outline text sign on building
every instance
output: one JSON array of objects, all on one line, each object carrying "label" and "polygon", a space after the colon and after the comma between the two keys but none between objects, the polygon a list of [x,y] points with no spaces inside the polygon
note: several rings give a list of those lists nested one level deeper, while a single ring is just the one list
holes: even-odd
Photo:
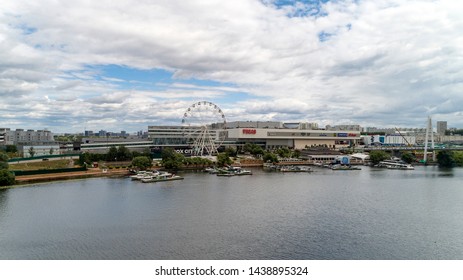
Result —
[{"label": "text sign on building", "polygon": [[244,134],[251,134],[255,135],[256,133],[256,129],[243,129],[242,132]]},{"label": "text sign on building", "polygon": [[180,154],[192,154],[192,151],[194,150],[190,149],[177,149],[174,151]]}]

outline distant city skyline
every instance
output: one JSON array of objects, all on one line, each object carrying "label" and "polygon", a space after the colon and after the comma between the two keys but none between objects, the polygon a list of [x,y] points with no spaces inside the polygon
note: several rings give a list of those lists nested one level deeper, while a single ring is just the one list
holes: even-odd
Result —
[{"label": "distant city skyline", "polygon": [[[340,124],[335,124],[323,126],[318,126],[318,123],[300,122],[298,123],[302,126],[293,126],[299,122],[271,121],[272,127],[276,128],[278,127],[273,125],[276,123],[280,123],[282,128],[289,128],[321,130],[358,130],[369,133],[372,132],[387,132],[399,130],[400,131],[425,130],[427,127],[397,127],[387,126],[383,127],[367,126],[364,127],[353,124],[346,125]],[[87,136],[98,136],[103,137],[109,134],[112,136],[128,136],[141,135],[148,132],[150,126],[180,127],[182,124],[155,125],[155,124],[139,130],[117,130],[117,128],[113,130],[109,130],[105,128],[99,128],[95,130],[73,131],[56,132],[46,128],[44,129],[27,127],[27,128],[22,127],[12,128],[8,127],[0,128],[0,133],[6,129],[13,130],[11,131],[18,130],[25,131],[29,130],[34,131],[39,131],[43,130],[50,131],[56,135],[73,134]],[[461,129],[457,127],[447,127],[447,121],[436,121],[432,120],[434,133],[443,134],[448,130]],[[239,121],[227,122],[227,128],[237,128],[241,124],[243,128],[249,126],[245,126],[247,122],[260,124],[260,127],[265,127],[266,122],[258,121]]]},{"label": "distant city skyline", "polygon": [[145,129],[150,125],[179,125],[186,109],[194,102],[205,100],[220,105],[228,121],[250,120],[318,123],[321,127],[341,124],[380,127],[425,127],[427,117],[431,115],[434,121],[447,121],[449,127],[463,127],[463,48],[463,19],[460,14],[463,2],[446,0],[388,1],[321,0],[317,1],[283,0],[191,1],[158,1],[142,3],[127,0],[115,1],[44,1],[5,0],[0,7],[0,128],[48,129],[56,133],[76,133],[88,130],[126,131],[130,133]]}]

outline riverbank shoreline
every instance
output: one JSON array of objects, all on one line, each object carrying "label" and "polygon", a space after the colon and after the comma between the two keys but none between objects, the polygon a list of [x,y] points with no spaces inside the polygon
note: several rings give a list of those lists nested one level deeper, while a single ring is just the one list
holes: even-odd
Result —
[{"label": "riverbank shoreline", "polygon": [[[76,179],[94,178],[101,177],[122,177],[130,175],[130,171],[127,169],[110,169],[90,168],[85,171],[81,171],[62,173],[36,174],[38,175],[27,175],[15,176],[16,184],[9,186],[0,186],[0,190],[5,189],[20,187],[26,185],[37,183],[57,181],[62,181]],[[310,161],[290,161],[286,162],[280,162],[275,165],[315,165]],[[246,163],[242,164],[233,164],[233,166],[248,167],[263,167],[263,163]],[[201,170],[204,168],[193,167],[181,169],[184,171]],[[419,166],[424,164],[415,163],[415,165]],[[358,163],[355,165],[363,165]]]},{"label": "riverbank shoreline", "polygon": [[121,177],[129,175],[130,173],[128,169],[108,169],[104,170],[97,168],[90,168],[85,171],[80,171],[64,173],[54,173],[46,174],[28,175],[18,176],[15,178],[16,182],[15,185],[9,186],[0,187],[0,189],[5,189],[18,187],[29,184],[36,183],[67,180],[78,179],[92,178],[99,177]]}]

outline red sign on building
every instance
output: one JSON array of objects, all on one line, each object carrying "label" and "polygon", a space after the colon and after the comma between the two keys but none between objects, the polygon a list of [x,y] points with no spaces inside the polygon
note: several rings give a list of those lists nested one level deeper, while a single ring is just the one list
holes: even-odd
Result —
[{"label": "red sign on building", "polygon": [[256,134],[256,129],[243,129],[242,132],[244,134]]}]

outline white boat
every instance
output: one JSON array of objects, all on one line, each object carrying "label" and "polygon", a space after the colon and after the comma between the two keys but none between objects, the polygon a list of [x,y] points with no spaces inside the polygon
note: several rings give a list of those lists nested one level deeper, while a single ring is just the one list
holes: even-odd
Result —
[{"label": "white boat", "polygon": [[217,176],[232,176],[239,175],[237,176],[244,175],[252,175],[252,172],[249,170],[242,169],[241,167],[237,167],[229,166],[229,167],[221,169],[218,169]]},{"label": "white boat", "polygon": [[157,175],[160,173],[157,171],[140,171],[135,175],[130,176],[131,179],[134,180],[140,180],[152,177]]},{"label": "white boat", "polygon": [[375,166],[378,167],[384,167],[389,169],[404,170],[414,170],[414,167],[410,164],[408,164],[402,161],[398,160],[385,160],[380,162]]},{"label": "white boat", "polygon": [[312,172],[312,169],[310,167],[306,166],[294,166],[290,165],[292,166],[281,166],[279,169],[279,171],[284,172]]},{"label": "white boat", "polygon": [[410,164],[398,164],[394,165],[390,165],[386,167],[389,169],[404,170],[414,170],[414,167]]},{"label": "white boat", "polygon": [[228,177],[235,176],[235,174],[231,172],[221,172],[216,174],[218,175],[216,176]]},{"label": "white boat", "polygon": [[336,170],[346,171],[357,170],[361,170],[361,168],[359,167],[354,166],[350,165],[341,165],[337,164],[339,165],[334,165],[330,168],[333,170],[338,171]]},{"label": "white boat", "polygon": [[235,174],[236,175],[240,176],[241,175],[252,175],[252,172],[249,170],[243,169],[240,167],[232,167],[231,172]]},{"label": "white boat", "polygon": [[166,172],[162,172],[158,174],[158,175],[141,179],[142,182],[145,183],[159,182],[168,181],[179,180],[183,180],[184,178],[180,176]]},{"label": "white boat", "polygon": [[204,169],[204,172],[206,172],[210,174],[217,174],[219,172],[216,168],[210,167],[208,167]]}]

